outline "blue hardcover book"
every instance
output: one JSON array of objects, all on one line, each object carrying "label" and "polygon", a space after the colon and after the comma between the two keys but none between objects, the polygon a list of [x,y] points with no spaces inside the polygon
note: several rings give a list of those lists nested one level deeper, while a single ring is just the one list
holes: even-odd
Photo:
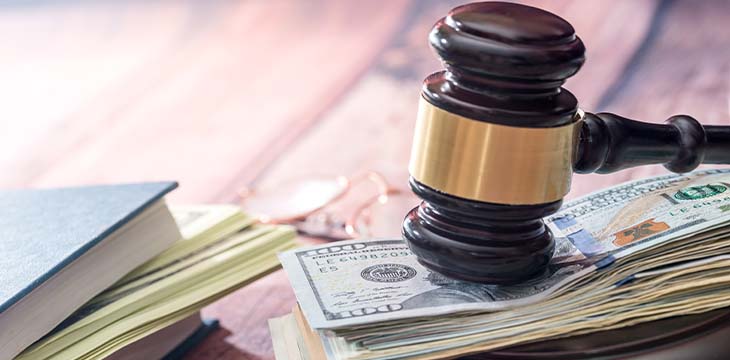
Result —
[{"label": "blue hardcover book", "polygon": [[86,302],[132,270],[166,249],[181,237],[178,228],[163,199],[164,195],[176,187],[176,183],[165,182],[36,190],[20,190],[0,192],[0,360],[10,359],[47,333]]}]

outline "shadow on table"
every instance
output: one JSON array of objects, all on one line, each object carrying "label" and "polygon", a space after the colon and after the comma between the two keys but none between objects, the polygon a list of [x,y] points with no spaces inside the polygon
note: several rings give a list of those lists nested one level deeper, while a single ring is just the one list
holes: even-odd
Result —
[{"label": "shadow on table", "polygon": [[188,360],[220,359],[223,360],[269,360],[274,358],[249,353],[240,349],[225,340],[233,333],[225,328],[219,328],[208,336],[204,342],[187,352],[183,359]]}]

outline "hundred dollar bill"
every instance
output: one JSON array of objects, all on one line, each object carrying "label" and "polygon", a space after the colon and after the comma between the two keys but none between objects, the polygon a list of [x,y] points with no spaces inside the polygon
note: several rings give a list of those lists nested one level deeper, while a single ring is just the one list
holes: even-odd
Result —
[{"label": "hundred dollar bill", "polygon": [[[520,343],[591,332],[622,327],[673,316],[694,314],[724,307],[730,304],[728,285],[730,281],[730,256],[725,255],[668,268],[641,273],[636,276],[653,279],[637,283],[613,287],[613,291],[594,292],[589,299],[579,299],[573,293],[561,299],[559,308],[542,303],[520,309],[526,311],[517,312],[511,311],[436,317],[414,321],[389,322],[367,327],[329,331],[313,331],[301,315],[299,307],[294,308],[294,323],[291,316],[273,321],[271,327],[274,345],[281,349],[276,355],[278,360],[306,358],[325,359],[434,359],[490,350]],[[302,356],[281,355],[282,348]],[[322,352],[323,356],[312,356]],[[569,304],[576,301],[583,304]]]},{"label": "hundred dollar bill", "polygon": [[670,175],[630,182],[591,194],[568,203],[555,215],[544,219],[556,238],[556,249],[548,270],[543,276],[519,285],[507,286],[477,284],[450,279],[421,266],[402,239],[355,240],[280,253],[280,260],[287,273],[301,307],[312,329],[332,329],[365,325],[377,322],[473,311],[495,311],[541,302],[562,288],[602,269],[611,269],[623,259],[666,247],[677,241],[718,228],[730,221],[730,170],[706,170],[683,175]]}]

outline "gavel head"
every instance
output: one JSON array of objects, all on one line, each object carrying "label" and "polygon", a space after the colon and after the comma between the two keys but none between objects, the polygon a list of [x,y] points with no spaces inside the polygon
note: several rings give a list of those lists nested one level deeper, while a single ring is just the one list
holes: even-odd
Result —
[{"label": "gavel head", "polygon": [[576,98],[561,86],[567,78],[575,74],[584,62],[584,46],[569,23],[554,14],[532,7],[512,3],[487,2],[458,6],[436,24],[428,37],[446,69],[426,77],[423,86],[409,167],[411,188],[423,200],[422,204],[408,213],[403,225],[403,235],[422,264],[449,277],[492,284],[507,284],[520,282],[538,275],[546,269],[554,248],[553,236],[541,219],[558,210],[570,186],[575,145],[581,120]]}]

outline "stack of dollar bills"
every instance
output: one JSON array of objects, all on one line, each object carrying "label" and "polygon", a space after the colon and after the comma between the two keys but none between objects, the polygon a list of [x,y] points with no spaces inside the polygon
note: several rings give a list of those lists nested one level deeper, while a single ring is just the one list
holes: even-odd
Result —
[{"label": "stack of dollar bills", "polygon": [[287,226],[253,225],[253,219],[243,214],[238,207],[226,205],[170,207],[184,237],[169,249],[135,270],[85,305],[50,334],[23,352],[17,359],[102,359],[130,344],[193,315],[206,305],[279,267],[275,254],[294,247],[295,230]]},{"label": "stack of dollar bills", "polygon": [[683,175],[669,175],[631,182],[594,193],[567,203],[557,214],[545,219],[556,238],[556,249],[547,274],[525,283],[512,286],[484,285],[453,280],[422,267],[401,239],[351,241],[295,250],[281,254],[280,258],[298,299],[298,305],[290,315],[269,321],[277,359],[439,359],[488,351],[524,343],[624,327],[664,318],[705,312],[730,305],[730,170],[706,170]]}]

